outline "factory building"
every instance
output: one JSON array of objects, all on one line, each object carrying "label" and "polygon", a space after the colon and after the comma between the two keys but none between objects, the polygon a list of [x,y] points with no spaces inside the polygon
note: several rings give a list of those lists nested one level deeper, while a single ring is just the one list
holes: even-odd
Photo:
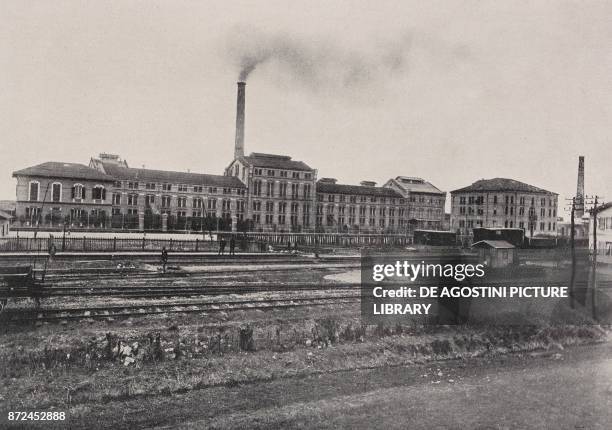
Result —
[{"label": "factory building", "polygon": [[367,232],[406,232],[408,223],[406,199],[399,193],[391,188],[377,187],[375,182],[367,181],[362,181],[359,186],[338,184],[335,178],[321,178],[316,185],[317,202],[316,209],[316,226],[318,231],[333,232],[350,232],[354,233]]},{"label": "factory building", "polygon": [[486,179],[482,179],[464,188],[451,191],[451,230],[457,232],[463,236],[471,236],[473,228],[483,227],[490,228],[517,228],[525,230],[526,237],[545,236],[557,236],[557,216],[558,194],[515,180],[503,178]]},{"label": "factory building", "polygon": [[17,226],[30,227],[43,224],[51,227],[67,225],[77,227],[84,225],[91,226],[104,226],[111,211],[111,203],[110,199],[114,178],[102,172],[82,164],[57,162],[46,162],[41,164],[14,172],[13,177],[17,179],[16,192],[16,205],[15,222]]},{"label": "factory building", "polygon": [[113,229],[118,230],[159,231],[179,230],[192,231],[213,230],[291,232],[340,232],[409,233],[409,228],[442,229],[445,194],[424,179],[400,176],[390,180],[382,187],[377,187],[375,182],[365,181],[358,186],[340,184],[334,179],[324,178],[317,181],[317,170],[289,156],[253,152],[245,156],[245,83],[239,81],[237,91],[237,107],[234,157],[221,175],[134,168],[115,154],[103,154],[91,159],[88,166],[71,163],[45,163],[13,173],[17,180],[17,216],[23,228],[35,226]]},{"label": "factory building", "polygon": [[384,187],[394,190],[399,193],[402,197],[408,201],[408,218],[412,220],[413,227],[417,229],[438,230],[444,229],[444,220],[445,214],[444,209],[446,197],[446,193],[440,190],[432,184],[424,179],[415,177],[397,176],[396,178],[388,180]]}]

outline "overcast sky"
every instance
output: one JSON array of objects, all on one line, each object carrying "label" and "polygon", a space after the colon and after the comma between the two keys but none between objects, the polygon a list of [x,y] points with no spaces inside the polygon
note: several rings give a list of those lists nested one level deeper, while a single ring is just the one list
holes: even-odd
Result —
[{"label": "overcast sky", "polygon": [[246,151],[287,154],[318,169],[320,177],[336,177],[342,184],[374,179],[380,184],[396,175],[421,176],[447,192],[483,178],[508,177],[557,192],[564,198],[575,192],[578,154],[586,157],[586,192],[612,200],[612,2],[584,1],[328,1],[45,1],[1,0],[0,5],[0,198],[15,198],[13,171],[47,161],[87,162],[99,152],[118,153],[133,166],[220,174],[233,157],[236,81],[243,65],[253,69],[248,77],[246,95]]}]

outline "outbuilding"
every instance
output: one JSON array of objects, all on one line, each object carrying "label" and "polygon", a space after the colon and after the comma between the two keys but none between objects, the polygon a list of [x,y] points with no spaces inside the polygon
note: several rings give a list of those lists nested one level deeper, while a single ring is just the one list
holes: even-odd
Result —
[{"label": "outbuilding", "polygon": [[482,240],[473,244],[472,247],[478,250],[480,260],[483,261],[486,266],[490,268],[503,268],[511,265],[518,264],[518,259],[516,255],[516,247],[507,241],[499,240]]}]

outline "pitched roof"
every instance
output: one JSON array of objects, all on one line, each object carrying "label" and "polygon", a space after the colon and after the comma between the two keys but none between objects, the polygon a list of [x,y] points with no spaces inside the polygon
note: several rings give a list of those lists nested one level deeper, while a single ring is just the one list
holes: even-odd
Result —
[{"label": "pitched roof", "polygon": [[108,182],[113,181],[112,177],[88,166],[76,163],[52,162],[46,162],[41,164],[13,172],[13,177],[22,176],[57,178],[84,179],[89,180],[104,181]]},{"label": "pitched roof", "polygon": [[506,241],[500,240],[483,240],[472,244],[472,247],[483,248],[508,249],[513,249],[516,247],[515,246]]},{"label": "pitched roof", "polygon": [[12,215],[6,212],[0,210],[0,218],[4,218],[6,220],[10,220],[14,217]]},{"label": "pitched roof", "polygon": [[214,175],[186,172],[182,172],[124,167],[113,163],[101,162],[106,173],[117,180],[126,180],[146,182],[154,182],[196,185],[211,186],[229,188],[245,188],[245,185],[237,178],[232,176]]},{"label": "pitched roof", "polygon": [[412,193],[423,193],[444,195],[446,193],[439,189],[429,182],[421,178],[406,177],[402,176],[399,176],[389,181],[393,181],[401,188]]},{"label": "pitched roof", "polygon": [[504,178],[494,178],[492,179],[481,179],[466,187],[464,187],[450,192],[452,193],[463,192],[467,192],[474,191],[472,192],[485,191],[506,191],[525,192],[538,193],[557,194],[516,180]]},{"label": "pitched roof", "polygon": [[390,188],[367,186],[362,186],[338,184],[318,181],[316,184],[316,191],[321,193],[338,194],[345,194],[362,195],[386,197],[397,198],[404,198],[398,192]]},{"label": "pitched roof", "polygon": [[292,160],[289,156],[269,154],[259,153],[252,153],[248,156],[241,156],[240,159],[246,163],[255,167],[284,169],[302,171],[312,171],[313,169],[302,161]]}]

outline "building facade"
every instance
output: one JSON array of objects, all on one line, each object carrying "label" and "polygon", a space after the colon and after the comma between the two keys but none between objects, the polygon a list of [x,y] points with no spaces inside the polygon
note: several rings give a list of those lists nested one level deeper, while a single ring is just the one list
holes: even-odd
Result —
[{"label": "building facade", "polygon": [[313,231],[315,219],[316,183],[317,171],[301,161],[297,161],[288,156],[258,153],[252,153],[248,156],[241,155],[237,152],[237,156],[225,170],[226,176],[237,180],[246,188],[246,216],[251,222],[250,230],[267,231],[292,232]]},{"label": "building facade", "polygon": [[[597,210],[589,213],[590,218],[589,227],[589,245],[590,249],[593,249],[596,240],[597,246],[598,262],[612,263],[612,203],[607,203],[602,205],[598,206]],[[595,229],[596,233],[596,238],[594,232],[594,215],[596,212],[597,220]]]},{"label": "building facade", "polygon": [[13,216],[5,212],[0,210],[0,238],[8,236],[10,231],[10,224],[13,217]]},{"label": "building facade", "polygon": [[451,191],[451,230],[455,231],[464,236],[471,236],[473,228],[481,227],[492,228],[515,228],[524,229],[526,237],[545,236],[557,236],[557,218],[558,194],[519,181],[503,178],[496,178],[487,180],[483,179],[475,182],[469,186]]},{"label": "building facade", "polygon": [[440,190],[432,184],[421,178],[401,176],[388,180],[384,185],[385,188],[389,188],[400,194],[408,203],[408,218],[415,229],[440,230],[448,229],[444,225],[446,193]]},{"label": "building facade", "polygon": [[16,200],[15,221],[18,226],[30,227],[39,225],[56,226],[68,225],[76,227],[84,225],[93,226],[104,226],[111,212],[111,191],[113,183],[113,178],[97,170],[81,164],[56,162],[48,162],[14,172],[13,177],[17,179],[16,192]]},{"label": "building facade", "polygon": [[318,231],[332,232],[371,233],[380,233],[387,232],[392,233],[407,232],[408,220],[408,207],[406,199],[392,188],[376,187],[376,182],[362,181],[360,186],[340,184],[333,178],[321,178],[316,185],[317,202],[315,224]]},{"label": "building facade", "polygon": [[99,158],[91,158],[90,167],[110,176],[113,180],[110,194],[111,212],[111,228],[122,229],[155,230],[230,230],[243,229],[242,223],[246,221],[246,186],[236,178],[220,175],[215,175],[147,169],[131,168],[116,155],[100,154]]}]

